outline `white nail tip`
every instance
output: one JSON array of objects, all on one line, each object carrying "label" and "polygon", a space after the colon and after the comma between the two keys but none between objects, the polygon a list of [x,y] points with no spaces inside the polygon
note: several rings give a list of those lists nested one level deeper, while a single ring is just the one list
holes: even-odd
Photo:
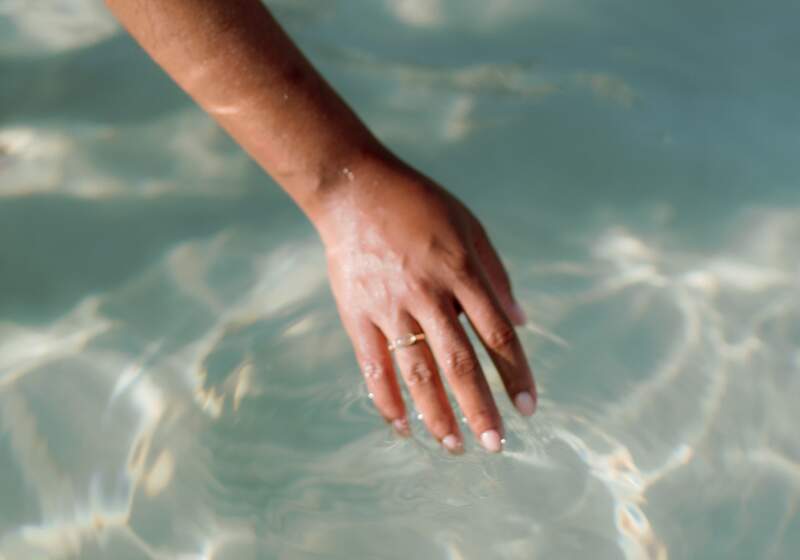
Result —
[{"label": "white nail tip", "polygon": [[518,411],[525,416],[530,416],[535,412],[536,404],[532,396],[529,392],[525,391],[517,394],[514,399],[514,403]]},{"label": "white nail tip", "polygon": [[481,434],[480,440],[482,444],[485,449],[491,452],[499,452],[502,450],[502,446],[501,439],[499,433],[495,430],[487,430]]},{"label": "white nail tip", "polygon": [[460,450],[461,446],[460,441],[455,435],[451,434],[446,436],[442,439],[442,443],[444,447],[450,451],[456,451]]}]

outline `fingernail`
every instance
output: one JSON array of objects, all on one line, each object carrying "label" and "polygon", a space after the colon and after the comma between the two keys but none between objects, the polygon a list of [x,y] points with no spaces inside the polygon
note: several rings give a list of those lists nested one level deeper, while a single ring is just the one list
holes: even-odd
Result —
[{"label": "fingernail", "polygon": [[486,450],[495,453],[502,451],[502,444],[501,439],[499,433],[495,430],[487,430],[482,433],[480,439],[483,446]]},{"label": "fingernail", "polygon": [[516,301],[512,301],[511,305],[509,309],[509,317],[515,325],[520,326],[526,324],[528,320],[527,315],[523,308]]},{"label": "fingernail", "polygon": [[463,447],[461,441],[457,436],[453,434],[449,434],[442,439],[442,444],[446,449],[452,453],[459,453],[463,452]]},{"label": "fingernail", "polygon": [[536,408],[536,403],[530,392],[524,391],[517,394],[514,398],[514,403],[518,411],[524,416],[532,416]]},{"label": "fingernail", "polygon": [[407,438],[410,434],[410,432],[407,418],[400,418],[402,419],[397,419],[392,422],[393,427],[398,433],[400,435]]}]

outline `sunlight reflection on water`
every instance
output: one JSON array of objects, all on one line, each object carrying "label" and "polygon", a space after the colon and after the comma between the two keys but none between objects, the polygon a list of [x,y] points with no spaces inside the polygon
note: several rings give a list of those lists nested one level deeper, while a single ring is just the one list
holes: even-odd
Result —
[{"label": "sunlight reflection on water", "polygon": [[[606,63],[581,53],[579,68],[542,46],[543,63],[519,51],[528,39],[514,25],[610,25],[587,8],[545,1],[468,2],[457,11],[449,0],[343,4],[307,0],[274,4],[325,67],[384,138],[440,174],[486,219],[511,267],[517,290],[533,321],[521,332],[542,388],[541,410],[531,421],[521,420],[501,397],[509,442],[503,457],[485,456],[472,445],[462,458],[444,456],[413,419],[414,439],[398,440],[382,425],[367,398],[327,289],[323,250],[297,212],[278,194],[262,194],[265,180],[236,148],[186,101],[140,121],[99,123],[77,110],[58,119],[34,118],[36,107],[0,127],[0,464],[0,559],[439,558],[451,560],[495,558],[795,558],[798,551],[800,340],[800,207],[793,184],[768,190],[768,171],[793,176],[777,145],[759,168],[753,144],[731,144],[700,166],[693,151],[706,135],[724,144],[729,131],[660,121],[670,104],[686,98],[620,64],[642,62],[617,44]],[[4,53],[35,55],[21,75],[58,53],[95,60],[94,44],[126,50],[98,3],[59,1],[68,16],[54,32],[44,32],[54,13],[8,2]],[[437,61],[421,61],[347,18],[358,9],[397,43],[433,41]],[[444,33],[501,51],[471,58],[437,43]],[[701,98],[701,78],[722,60],[709,54],[714,64],[691,71]],[[361,33],[342,46],[336,39],[345,22]],[[485,186],[489,179],[508,186],[506,201]],[[654,200],[642,203],[642,177],[653,183]],[[716,102],[728,110],[739,101],[721,95]],[[764,126],[779,139],[784,130],[771,120]],[[490,376],[496,395],[503,394],[497,375]],[[550,167],[546,156],[568,151]],[[731,162],[748,159],[746,172]]]}]

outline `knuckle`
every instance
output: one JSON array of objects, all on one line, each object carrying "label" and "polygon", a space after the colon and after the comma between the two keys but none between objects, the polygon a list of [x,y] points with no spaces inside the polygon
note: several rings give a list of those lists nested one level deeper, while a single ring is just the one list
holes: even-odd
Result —
[{"label": "knuckle", "polygon": [[505,350],[513,346],[517,338],[516,332],[512,326],[508,324],[502,324],[491,329],[486,336],[486,344],[492,349],[498,351]]},{"label": "knuckle", "polygon": [[361,364],[362,373],[366,381],[377,381],[386,377],[387,373],[387,368],[383,364],[376,362],[365,362]]},{"label": "knuckle", "polygon": [[446,262],[451,270],[458,279],[468,279],[475,276],[475,268],[470,254],[466,251],[458,251],[448,255]]},{"label": "knuckle", "polygon": [[480,367],[472,352],[465,348],[461,348],[452,351],[447,354],[444,359],[444,365],[452,378],[457,379],[467,379],[476,377],[480,372]]},{"label": "knuckle", "polygon": [[432,381],[434,373],[431,367],[425,362],[416,362],[406,369],[405,376],[406,383],[409,387],[428,384]]},{"label": "knuckle", "polygon": [[406,279],[402,292],[409,297],[414,297],[420,294],[426,293],[430,291],[430,286],[427,280],[413,276]]},{"label": "knuckle", "polygon": [[438,328],[443,329],[449,326],[449,318],[453,312],[453,302],[446,297],[440,295],[439,297],[433,297],[427,298],[422,302],[424,307],[428,313],[432,314],[436,322]]}]

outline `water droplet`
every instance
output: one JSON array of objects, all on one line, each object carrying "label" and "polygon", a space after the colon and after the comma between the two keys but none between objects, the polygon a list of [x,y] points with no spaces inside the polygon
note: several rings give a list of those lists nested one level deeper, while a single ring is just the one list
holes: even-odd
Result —
[{"label": "water droplet", "polygon": [[374,394],[370,392],[371,393],[367,393],[369,394],[367,395],[370,400],[374,400]]},{"label": "water droplet", "polygon": [[418,413],[417,415],[417,419],[421,421],[422,419],[423,421],[423,415],[422,413]]}]

